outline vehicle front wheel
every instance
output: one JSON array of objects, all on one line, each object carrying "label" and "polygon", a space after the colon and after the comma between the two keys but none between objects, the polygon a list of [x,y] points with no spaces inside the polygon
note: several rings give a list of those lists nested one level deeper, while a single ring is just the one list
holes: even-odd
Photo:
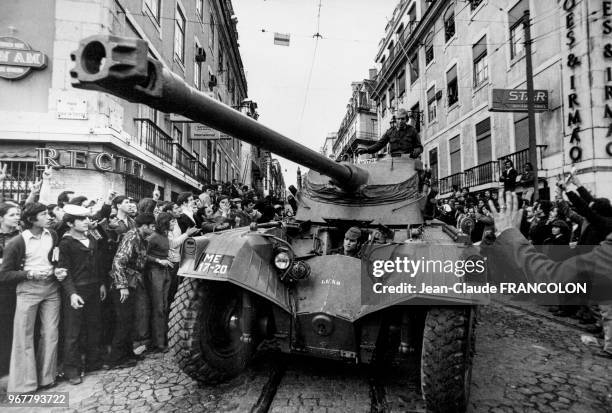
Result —
[{"label": "vehicle front wheel", "polygon": [[421,358],[421,387],[423,396],[428,412],[437,413],[453,412],[458,413],[466,411],[469,399],[474,348],[475,318],[475,307],[443,307],[431,308],[426,315],[423,337],[423,344]]},{"label": "vehicle front wheel", "polygon": [[187,278],[181,283],[173,303],[169,319],[169,347],[182,370],[192,378],[203,383],[215,383],[227,380],[237,375],[244,370],[254,351],[254,343],[246,340],[241,340],[244,313],[243,306],[243,297],[244,291],[228,283],[214,282]]}]

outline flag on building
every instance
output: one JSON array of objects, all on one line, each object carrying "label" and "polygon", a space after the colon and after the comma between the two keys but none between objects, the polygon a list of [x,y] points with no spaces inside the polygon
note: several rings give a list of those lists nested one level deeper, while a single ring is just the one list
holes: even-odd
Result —
[{"label": "flag on building", "polygon": [[275,33],[274,36],[274,43],[275,45],[288,46],[290,45],[290,34]]}]

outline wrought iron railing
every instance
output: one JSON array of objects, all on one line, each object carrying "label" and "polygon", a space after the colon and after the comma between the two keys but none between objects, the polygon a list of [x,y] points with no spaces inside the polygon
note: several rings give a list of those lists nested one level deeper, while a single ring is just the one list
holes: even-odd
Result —
[{"label": "wrought iron railing", "polygon": [[195,178],[201,183],[209,183],[209,179],[208,168],[202,163],[198,161],[195,164],[195,171],[196,169]]},{"label": "wrought iron railing", "polygon": [[489,183],[496,182],[499,178],[499,161],[490,161],[465,170],[463,180],[463,186],[471,187]]},{"label": "wrought iron railing", "polygon": [[452,191],[454,186],[460,189],[463,185],[463,173],[459,172],[445,177],[438,180],[439,192],[440,194],[444,194]]},{"label": "wrought iron railing", "polygon": [[0,192],[4,199],[11,199],[17,202],[25,201],[34,183],[41,175],[41,171],[36,169],[36,162],[32,161],[5,161],[1,163],[8,165],[7,166],[5,181],[0,182]]},{"label": "wrought iron railing", "polygon": [[[529,148],[523,150],[515,152],[500,158],[499,159],[503,167],[503,163],[506,159],[510,159],[513,163],[515,169],[520,173],[523,169],[525,164],[530,161]],[[537,151],[537,155],[538,169],[542,169],[542,163],[543,151],[548,145],[536,145]]]},{"label": "wrought iron railing", "polygon": [[134,120],[137,124],[138,132],[137,137],[139,145],[145,147],[150,152],[157,156],[167,163],[172,164],[172,138],[151,120],[147,118],[135,118]]},{"label": "wrought iron railing", "polygon": [[190,153],[179,144],[178,143],[174,143],[176,151],[175,165],[178,169],[194,178],[197,176],[196,169],[197,159]]}]

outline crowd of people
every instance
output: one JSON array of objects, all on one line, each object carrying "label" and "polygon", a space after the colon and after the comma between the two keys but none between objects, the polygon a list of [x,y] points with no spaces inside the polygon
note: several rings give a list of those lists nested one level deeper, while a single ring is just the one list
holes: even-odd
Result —
[{"label": "crowd of people", "polygon": [[[521,196],[517,198],[522,211],[519,231],[539,251],[554,261],[561,262],[572,256],[576,256],[590,252],[612,233],[612,206],[608,198],[595,198],[573,173],[565,179],[560,177],[557,183],[554,199],[533,202],[533,175],[531,165],[527,164],[521,175],[514,168],[511,161],[507,159],[504,171],[499,178],[500,186],[499,190],[486,190],[476,193],[471,193],[468,188],[454,188],[451,195],[443,199],[438,198],[435,186],[429,191],[425,213],[427,218],[436,218],[469,235],[474,243],[486,242],[493,243],[496,237],[496,232],[493,209],[500,209],[500,195],[522,189]],[[559,317],[573,317],[589,331],[604,339],[604,350],[600,355],[612,358],[612,305],[602,304],[590,306],[564,305],[548,307],[548,311]]]},{"label": "crowd of people", "polygon": [[[35,183],[26,203],[19,204],[11,200],[0,201],[0,288],[14,290],[13,301],[2,305],[14,308],[14,323],[3,333],[12,335],[8,388],[9,392],[27,393],[55,386],[58,380],[65,379],[76,385],[81,383],[83,374],[90,371],[134,366],[147,352],[167,352],[167,330],[169,307],[178,288],[177,272],[180,262],[180,245],[190,236],[282,219],[295,213],[298,205],[291,194],[286,201],[267,196],[261,200],[256,192],[235,181],[208,186],[199,194],[189,192],[179,193],[175,202],[161,200],[156,186],[151,197],[137,200],[111,190],[106,197],[93,200],[70,191],[64,191],[54,200],[48,196],[52,168],[45,168],[42,180]],[[5,165],[0,174],[1,181],[7,172]]]}]

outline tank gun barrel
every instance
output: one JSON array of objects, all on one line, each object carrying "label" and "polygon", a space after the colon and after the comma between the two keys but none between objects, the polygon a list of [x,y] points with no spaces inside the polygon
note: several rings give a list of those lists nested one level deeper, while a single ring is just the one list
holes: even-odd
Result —
[{"label": "tank gun barrel", "polygon": [[144,104],[164,112],[178,114],[222,132],[255,146],[264,149],[330,177],[334,184],[348,190],[353,190],[366,183],[368,178],[367,172],[353,165],[338,163],[304,146],[269,128],[225,104],[190,86],[181,78],[168,69],[159,61],[148,56],[148,44],[145,40],[107,35],[95,35],[82,40],[77,50],[70,55],[75,64],[70,73],[73,87],[77,88],[100,91],[115,95],[131,102]]}]

